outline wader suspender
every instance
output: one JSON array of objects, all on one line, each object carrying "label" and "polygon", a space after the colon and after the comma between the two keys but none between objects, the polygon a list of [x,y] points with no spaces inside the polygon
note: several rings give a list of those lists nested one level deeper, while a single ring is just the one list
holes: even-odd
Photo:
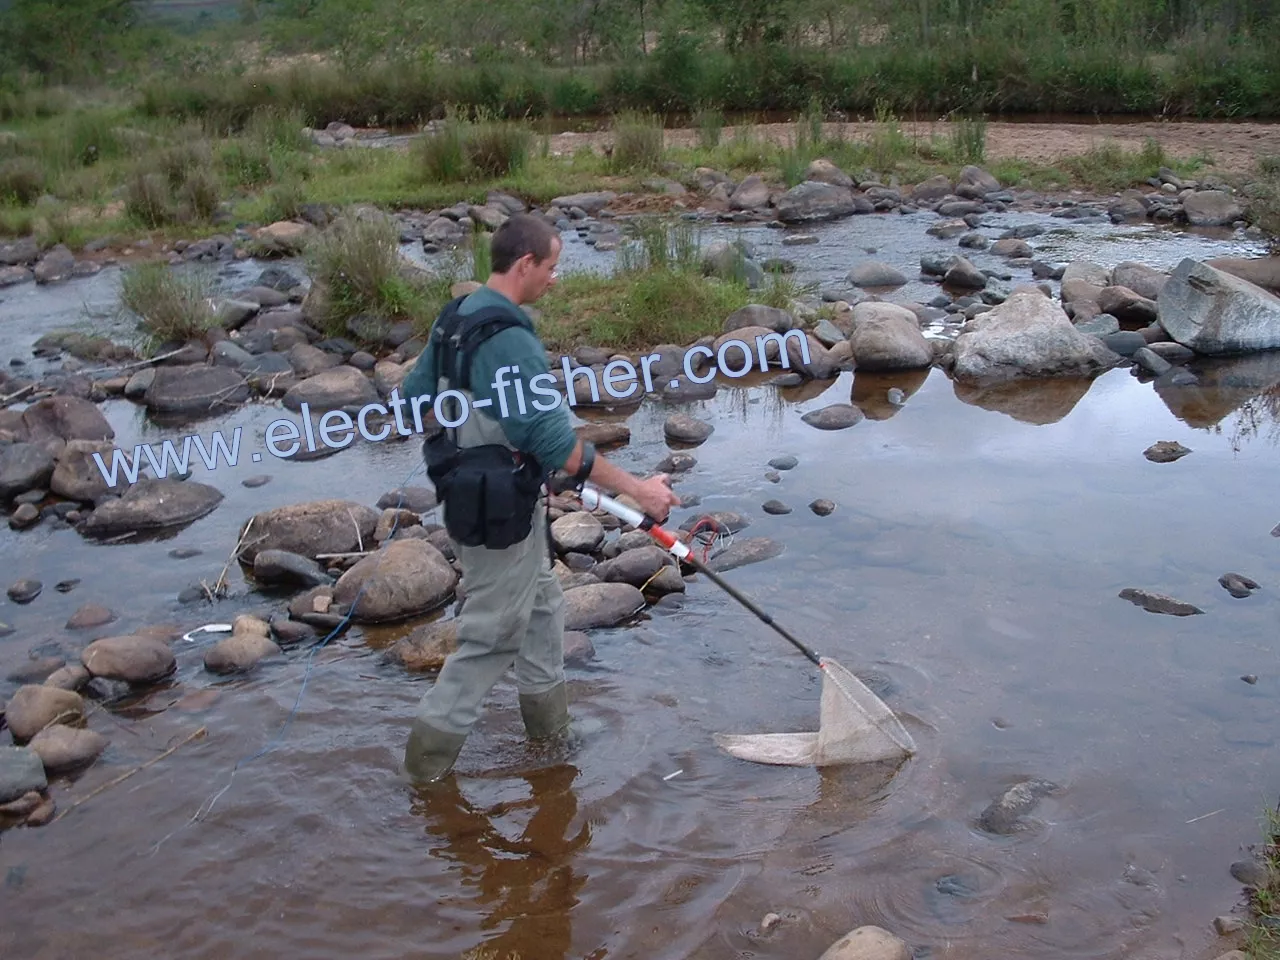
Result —
[{"label": "wader suspender", "polygon": [[[458,312],[465,295],[451,300],[445,307],[435,325],[431,335],[437,342],[437,377],[443,374],[449,378],[451,388],[469,391],[471,383],[471,365],[474,350],[488,338],[507,328],[523,325],[502,307],[486,307],[464,317]],[[555,555],[550,526],[549,486],[545,499],[549,564],[554,567]],[[451,421],[458,419],[457,401],[452,398],[447,402],[448,411],[441,409]],[[456,448],[457,444],[456,428],[442,426]],[[521,452],[513,451],[513,455],[519,460],[537,460]],[[539,472],[546,473],[538,463]]]}]

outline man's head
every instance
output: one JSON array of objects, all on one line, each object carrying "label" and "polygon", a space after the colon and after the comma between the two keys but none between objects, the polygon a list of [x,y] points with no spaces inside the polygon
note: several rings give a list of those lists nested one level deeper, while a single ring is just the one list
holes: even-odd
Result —
[{"label": "man's head", "polygon": [[542,218],[526,214],[519,214],[509,218],[495,232],[490,243],[492,268],[489,285],[498,289],[517,304],[531,303],[541,297],[556,281],[556,273],[561,247],[559,232]]}]

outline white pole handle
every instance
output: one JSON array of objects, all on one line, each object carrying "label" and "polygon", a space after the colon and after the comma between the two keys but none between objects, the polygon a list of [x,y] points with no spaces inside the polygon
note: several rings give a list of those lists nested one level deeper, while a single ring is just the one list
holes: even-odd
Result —
[{"label": "white pole handle", "polygon": [[686,559],[690,553],[689,547],[644,514],[610,497],[591,485],[585,483],[580,495],[584,505],[589,509],[601,508],[631,526],[649,533],[651,537],[679,559]]}]

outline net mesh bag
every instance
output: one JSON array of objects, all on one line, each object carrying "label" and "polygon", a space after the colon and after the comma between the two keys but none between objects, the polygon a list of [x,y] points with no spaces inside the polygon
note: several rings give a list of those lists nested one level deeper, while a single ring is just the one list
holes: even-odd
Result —
[{"label": "net mesh bag", "polygon": [[888,706],[849,671],[832,660],[823,658],[821,662],[822,686],[819,727],[816,732],[765,734],[715,734],[716,744],[731,755],[749,761],[774,765],[811,766],[873,762],[901,759],[916,752],[914,741]]}]

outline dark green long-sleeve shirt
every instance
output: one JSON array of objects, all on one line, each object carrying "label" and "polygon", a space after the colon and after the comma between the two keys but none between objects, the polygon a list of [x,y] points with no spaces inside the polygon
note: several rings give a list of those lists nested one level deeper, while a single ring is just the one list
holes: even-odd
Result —
[{"label": "dark green long-sleeve shirt", "polygon": [[[508,309],[520,324],[500,331],[481,344],[474,352],[471,369],[471,391],[474,401],[491,401],[486,407],[470,409],[468,416],[484,416],[497,422],[510,443],[519,450],[534,455],[547,470],[561,469],[578,442],[563,398],[556,395],[549,373],[545,348],[538,336],[528,315],[508,298],[489,287],[482,287],[464,299],[460,309],[463,315],[469,315],[478,309],[497,305]],[[434,340],[430,341],[401,385],[400,395],[411,404],[414,397],[427,395],[434,402],[438,369]],[[507,372],[506,379],[508,385],[503,395],[493,388],[497,370],[505,366],[518,366],[518,373]],[[522,383],[523,413],[513,384],[515,379]],[[542,381],[532,383],[540,375]]]}]

